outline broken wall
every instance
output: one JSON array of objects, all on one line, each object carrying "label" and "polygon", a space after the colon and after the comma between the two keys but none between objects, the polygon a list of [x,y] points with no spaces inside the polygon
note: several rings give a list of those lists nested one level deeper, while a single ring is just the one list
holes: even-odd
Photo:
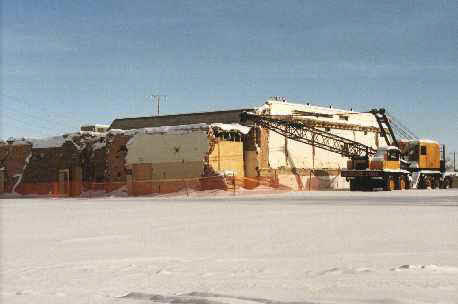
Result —
[{"label": "broken wall", "polygon": [[128,174],[129,173],[126,167],[127,146],[127,142],[133,137],[133,134],[126,132],[114,132],[112,131],[107,134],[106,140],[105,157],[106,164],[105,165],[105,180],[108,184],[108,192],[121,188],[127,184]]},{"label": "broken wall", "polygon": [[16,187],[21,180],[24,170],[26,166],[27,160],[31,154],[32,148],[32,144],[24,140],[17,140],[10,143],[0,143],[0,170],[2,171],[3,183],[3,192],[12,192],[14,187]]},{"label": "broken wall", "polygon": [[209,163],[212,168],[216,171],[221,173],[230,172],[235,174],[236,176],[243,177],[245,176],[244,163],[244,157],[243,142],[239,141],[232,141],[218,140],[215,144],[214,148],[212,152],[209,156]]},{"label": "broken wall", "polygon": [[[325,189],[348,188],[348,182],[340,176],[340,169],[346,167],[348,158],[311,145],[289,139],[275,132],[263,128],[260,157],[258,156],[261,165],[260,176],[274,176],[281,184],[296,190],[310,190]],[[376,148],[380,145],[386,145],[383,138],[379,136],[379,128],[375,117],[369,113],[361,113],[331,108],[274,101],[267,101],[265,105],[257,109],[257,114],[278,115],[296,115],[312,123],[315,127],[339,136],[347,138],[364,144]]]},{"label": "broken wall", "polygon": [[[297,111],[308,113],[315,113],[318,115],[313,120],[322,121],[328,123],[339,123],[339,126],[343,124],[353,125],[357,125],[367,129],[361,130],[330,129],[326,131],[364,144],[375,148],[379,145],[381,140],[378,133],[373,131],[379,128],[376,121],[372,114],[368,113],[360,113],[316,106],[311,106],[272,101],[270,101],[261,109],[267,111],[272,115],[291,115]],[[269,132],[268,145],[270,168],[276,169],[284,167],[289,168],[328,169],[338,169],[345,168],[348,159],[341,155],[289,139],[275,132]]]},{"label": "broken wall", "polygon": [[[59,194],[65,190],[65,195],[79,195],[83,189],[83,183],[88,182],[104,181],[105,163],[104,136],[93,132],[78,132],[59,136],[37,139],[11,140],[11,144],[5,145],[0,145],[0,160],[2,161],[7,181],[6,192],[15,192],[23,194]],[[11,179],[7,176],[11,174]]]}]

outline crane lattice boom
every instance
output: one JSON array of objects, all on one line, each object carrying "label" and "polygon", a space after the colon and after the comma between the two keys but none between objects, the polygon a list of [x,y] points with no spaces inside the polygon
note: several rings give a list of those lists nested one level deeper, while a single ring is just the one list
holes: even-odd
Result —
[{"label": "crane lattice boom", "polygon": [[358,142],[306,125],[303,121],[291,119],[281,118],[276,118],[266,115],[259,115],[249,112],[243,112],[241,115],[241,121],[243,122],[250,121],[265,128],[273,131],[290,139],[304,143],[351,158],[366,157],[376,154],[376,150],[370,147]]}]

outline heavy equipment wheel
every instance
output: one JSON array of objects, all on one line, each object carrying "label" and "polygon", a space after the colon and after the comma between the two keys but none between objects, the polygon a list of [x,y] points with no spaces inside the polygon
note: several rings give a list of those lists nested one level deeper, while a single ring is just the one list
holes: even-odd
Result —
[{"label": "heavy equipment wheel", "polygon": [[407,185],[406,178],[403,176],[402,175],[399,179],[399,190],[403,190],[407,189]]},{"label": "heavy equipment wheel", "polygon": [[404,176],[406,183],[406,188],[407,190],[412,188],[412,183],[411,178],[407,175],[405,176]]},{"label": "heavy equipment wheel", "polygon": [[436,177],[431,177],[431,188],[434,189],[439,189],[440,185],[440,179]]},{"label": "heavy equipment wheel", "polygon": [[428,176],[424,176],[423,179],[422,185],[422,189],[427,189],[432,188],[432,179]]},{"label": "heavy equipment wheel", "polygon": [[396,189],[396,182],[394,178],[395,177],[390,176],[386,179],[385,184],[385,191],[392,191]]},{"label": "heavy equipment wheel", "polygon": [[350,191],[358,191],[360,190],[360,186],[358,181],[356,179],[352,179],[351,181],[350,179]]},{"label": "heavy equipment wheel", "polygon": [[451,179],[447,178],[446,177],[443,183],[443,189],[447,189],[451,188]]},{"label": "heavy equipment wheel", "polygon": [[424,176],[420,176],[419,179],[417,187],[417,189],[425,189],[425,178]]}]

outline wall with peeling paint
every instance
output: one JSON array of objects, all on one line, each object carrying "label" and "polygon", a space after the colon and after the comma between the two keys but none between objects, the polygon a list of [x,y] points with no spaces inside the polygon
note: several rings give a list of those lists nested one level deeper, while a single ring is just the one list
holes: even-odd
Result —
[{"label": "wall with peeling paint", "polygon": [[[282,168],[333,169],[346,168],[347,158],[335,153],[331,152],[289,139],[274,132],[269,132],[268,142],[269,160],[269,164],[271,169]],[[377,123],[372,114],[366,113],[360,113],[336,109],[315,106],[311,106],[273,101],[269,101],[257,111],[272,115],[290,115],[297,111],[302,111],[310,113],[318,113],[333,117],[314,117],[313,119],[319,120],[325,122],[333,122],[356,125],[366,127],[370,130],[378,127]],[[375,148],[382,139],[380,139],[377,132],[331,129],[331,133],[356,141]],[[345,120],[340,117],[345,117]]]}]

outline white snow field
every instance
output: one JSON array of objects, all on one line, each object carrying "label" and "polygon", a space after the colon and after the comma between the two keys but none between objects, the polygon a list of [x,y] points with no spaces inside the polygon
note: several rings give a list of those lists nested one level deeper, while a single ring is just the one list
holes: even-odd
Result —
[{"label": "white snow field", "polygon": [[458,190],[357,193],[343,192],[306,192],[248,196],[62,199],[1,199],[1,303],[104,303],[245,304],[370,303],[458,303]]}]

